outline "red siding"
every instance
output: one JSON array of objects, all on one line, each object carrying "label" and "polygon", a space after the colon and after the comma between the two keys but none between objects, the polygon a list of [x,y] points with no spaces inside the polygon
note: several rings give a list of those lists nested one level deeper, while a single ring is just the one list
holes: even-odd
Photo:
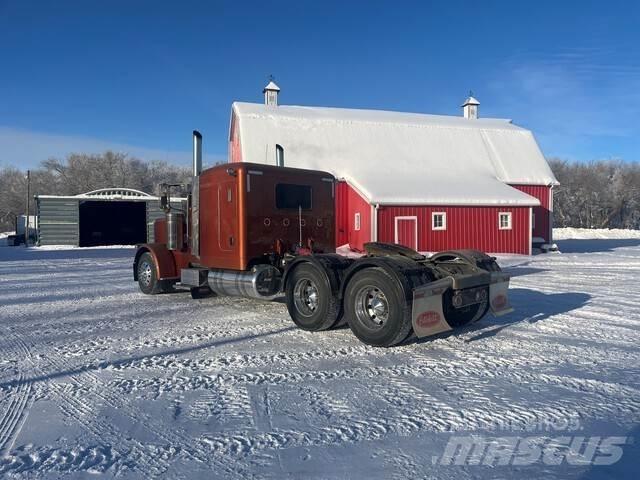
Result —
[{"label": "red siding", "polygon": [[[340,246],[348,243],[352,249],[363,250],[364,243],[371,241],[371,205],[360,196],[358,192],[345,182],[341,181],[336,184],[336,245]],[[355,219],[356,213],[360,213],[360,230],[355,230]]]},{"label": "red siding", "polygon": [[540,185],[510,185],[513,187],[527,194],[540,200],[541,205],[538,207],[533,207],[533,211],[535,218],[533,232],[533,237],[539,237],[544,238],[546,242],[551,242],[550,227],[551,215],[550,204],[551,187]]},{"label": "red siding", "polygon": [[[530,254],[529,207],[463,207],[439,206],[385,207],[381,206],[378,211],[378,241],[395,243],[395,218],[403,216],[416,216],[418,220],[418,251],[433,252],[451,249],[471,248],[493,253],[509,253]],[[446,230],[432,230],[432,212],[446,212]],[[512,230],[499,230],[498,225],[498,212],[512,212]]]}]

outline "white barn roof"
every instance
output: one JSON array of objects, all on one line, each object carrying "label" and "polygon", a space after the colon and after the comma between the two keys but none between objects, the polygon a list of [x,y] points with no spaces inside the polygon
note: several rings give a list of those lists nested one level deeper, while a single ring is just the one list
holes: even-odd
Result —
[{"label": "white barn roof", "polygon": [[290,106],[272,106],[235,102],[232,107],[239,131],[243,161],[275,165],[275,144],[284,147],[286,166],[328,171],[352,184],[372,203],[404,205],[539,205],[538,200],[511,187],[506,184],[553,184],[557,183],[531,132],[503,119],[467,119],[460,117],[368,110]]}]

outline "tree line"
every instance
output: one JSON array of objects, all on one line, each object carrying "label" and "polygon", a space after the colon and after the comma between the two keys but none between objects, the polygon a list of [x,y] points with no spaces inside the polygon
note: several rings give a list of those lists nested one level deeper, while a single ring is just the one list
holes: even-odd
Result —
[{"label": "tree line", "polygon": [[550,159],[549,163],[560,185],[554,189],[554,227],[611,228],[640,229],[640,164],[636,162],[625,162],[617,160],[595,161],[580,163],[557,159]]},{"label": "tree line", "polygon": [[[34,213],[35,207],[34,195],[76,195],[103,188],[115,187],[135,189],[157,195],[159,183],[183,183],[189,181],[191,173],[190,167],[175,166],[163,161],[146,162],[122,153],[107,151],[101,154],[72,154],[63,160],[53,158],[43,161],[38,168],[31,170],[30,183],[30,213]],[[0,231],[9,231],[14,229],[16,216],[25,213],[27,189],[26,171],[13,167],[5,167],[0,170]]]},{"label": "tree line", "polygon": [[[596,161],[579,163],[558,159],[550,159],[549,163],[560,184],[554,191],[554,227],[609,228],[640,229],[640,164],[620,161]],[[190,168],[172,165],[164,161],[146,162],[122,153],[107,151],[101,154],[72,154],[63,160],[53,158],[42,162],[39,167],[31,171],[31,194],[74,195],[102,188],[117,187],[131,188],[157,194],[159,183],[179,183],[188,182],[191,174]],[[13,230],[16,216],[25,213],[27,183],[25,171],[14,167],[0,168],[0,232]],[[35,204],[31,196],[30,212],[34,212]]]}]

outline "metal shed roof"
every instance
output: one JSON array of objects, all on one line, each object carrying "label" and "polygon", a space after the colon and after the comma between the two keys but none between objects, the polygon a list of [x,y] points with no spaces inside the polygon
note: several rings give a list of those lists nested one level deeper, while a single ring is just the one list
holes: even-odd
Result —
[{"label": "metal shed roof", "polygon": [[139,190],[127,188],[104,188],[77,195],[64,196],[54,195],[36,195],[36,198],[47,199],[53,199],[84,200],[115,200],[138,201],[149,201],[158,200],[159,198]]}]

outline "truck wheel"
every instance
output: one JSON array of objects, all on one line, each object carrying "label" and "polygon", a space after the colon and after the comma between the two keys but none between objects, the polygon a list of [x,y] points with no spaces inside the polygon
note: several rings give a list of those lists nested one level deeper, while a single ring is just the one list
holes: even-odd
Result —
[{"label": "truck wheel", "polygon": [[139,258],[137,266],[137,274],[139,287],[142,292],[146,294],[157,294],[172,291],[173,287],[172,282],[157,280],[156,267],[153,257],[149,252],[145,252]]},{"label": "truck wheel", "polygon": [[348,284],[345,293],[345,315],[352,331],[362,342],[375,346],[391,346],[399,343],[407,338],[412,328],[411,315],[411,305],[398,282],[381,268],[367,268],[356,273]]},{"label": "truck wheel", "polygon": [[292,319],[297,326],[308,331],[319,331],[331,328],[336,321],[339,309],[339,301],[332,292],[326,275],[311,263],[303,263],[295,268],[287,280],[286,291],[286,298],[287,308]]}]

